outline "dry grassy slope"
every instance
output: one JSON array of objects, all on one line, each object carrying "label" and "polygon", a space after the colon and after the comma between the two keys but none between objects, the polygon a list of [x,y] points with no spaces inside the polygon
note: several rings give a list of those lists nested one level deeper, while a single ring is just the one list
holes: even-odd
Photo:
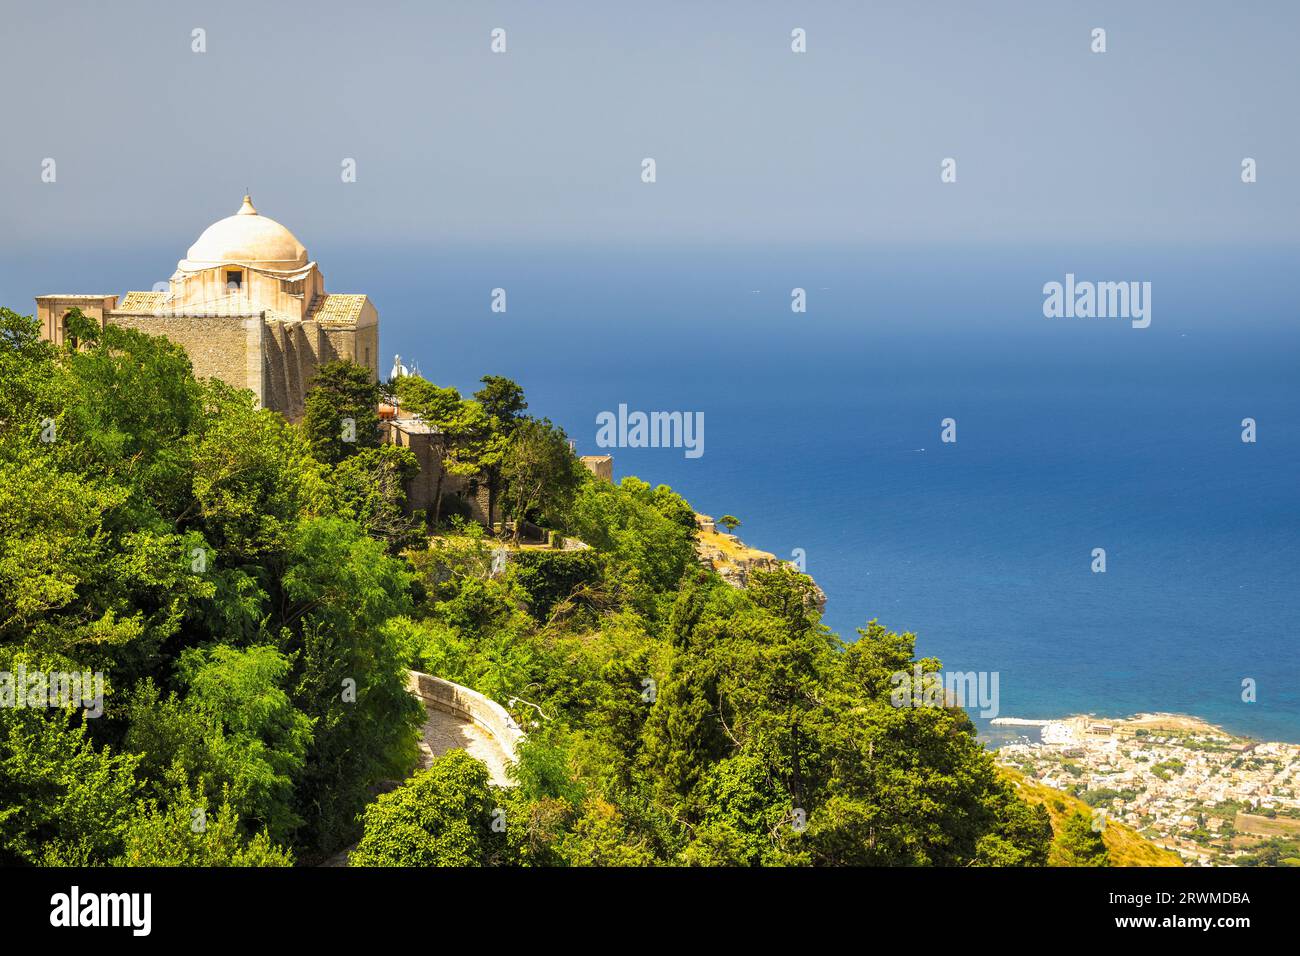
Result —
[{"label": "dry grassy slope", "polygon": [[[1111,866],[1123,867],[1146,866],[1172,867],[1181,866],[1182,862],[1177,854],[1156,846],[1127,825],[1112,820],[1107,822],[1103,836],[1103,840],[1109,852]],[[1043,804],[1050,815],[1054,833],[1059,832],[1066,818],[1077,811],[1091,816],[1092,809],[1078,798],[1030,780],[1018,771],[1004,767],[998,769],[1015,783],[1018,794],[1028,802]],[[1049,865],[1057,865],[1057,860],[1049,858]]]},{"label": "dry grassy slope", "polygon": [[[733,535],[703,528],[697,528],[697,550],[710,556],[716,556],[715,567],[719,560],[725,564],[742,565],[748,562],[755,562],[761,565],[778,563],[775,554],[750,547]],[[709,520],[708,516],[696,516]]]}]

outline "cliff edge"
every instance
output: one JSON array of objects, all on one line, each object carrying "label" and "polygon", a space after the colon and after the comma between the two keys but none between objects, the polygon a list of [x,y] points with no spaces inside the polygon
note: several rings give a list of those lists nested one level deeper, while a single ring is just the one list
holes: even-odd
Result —
[{"label": "cliff edge", "polygon": [[[715,520],[709,515],[695,513],[697,527],[696,550],[700,562],[716,571],[728,584],[738,588],[746,588],[751,573],[756,570],[775,570],[783,566],[793,566],[791,562],[779,560],[774,554],[749,547],[735,534],[718,530]],[[816,589],[818,612],[824,612],[827,598],[819,585]]]}]

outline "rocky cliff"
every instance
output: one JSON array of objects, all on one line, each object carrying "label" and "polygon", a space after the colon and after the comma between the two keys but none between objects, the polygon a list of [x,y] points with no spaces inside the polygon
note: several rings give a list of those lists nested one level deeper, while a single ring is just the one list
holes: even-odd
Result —
[{"label": "rocky cliff", "polygon": [[[783,561],[771,553],[749,547],[734,534],[718,530],[714,519],[708,515],[696,513],[697,534],[696,541],[697,556],[702,563],[712,568],[726,581],[734,587],[743,588],[747,586],[750,574],[756,570],[774,570],[783,566],[792,566],[791,562]],[[826,604],[826,594],[818,587],[816,588],[818,612],[823,612]]]}]

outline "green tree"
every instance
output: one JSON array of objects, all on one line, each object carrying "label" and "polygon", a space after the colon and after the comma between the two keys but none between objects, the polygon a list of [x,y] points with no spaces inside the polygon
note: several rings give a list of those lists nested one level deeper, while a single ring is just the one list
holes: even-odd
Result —
[{"label": "green tree", "polygon": [[418,460],[410,449],[391,445],[364,449],[340,462],[334,469],[333,487],[340,500],[341,510],[348,514],[373,537],[386,544],[392,553],[418,545],[423,537],[417,520],[407,514],[406,484],[419,474]]},{"label": "green tree", "polygon": [[139,686],[131,702],[132,723],[125,742],[140,755],[143,772],[158,782],[157,791],[170,802],[194,782],[208,798],[230,803],[232,811],[281,843],[290,839],[301,822],[294,805],[294,778],[303,771],[312,737],[312,721],[294,707],[283,687],[289,676],[290,662],[272,646],[255,646],[242,650],[220,645],[184,651],[178,664],[184,696],[173,694],[164,701],[149,682]]},{"label": "green tree", "polygon": [[510,438],[527,405],[522,388],[510,379],[500,376],[488,375],[482,377],[483,388],[474,393],[474,398],[493,424],[490,433],[480,441],[477,453],[477,465],[485,480],[489,493],[488,526],[495,524],[497,503],[501,491],[502,471]]},{"label": "green tree", "polygon": [[733,515],[727,514],[719,518],[717,523],[725,528],[728,533],[732,533],[742,522]]},{"label": "green tree", "polygon": [[369,368],[343,359],[322,363],[317,369],[304,403],[303,429],[313,453],[319,461],[333,465],[362,449],[379,447],[378,409],[380,389]]},{"label": "green tree", "polygon": [[192,501],[178,519],[184,526],[200,526],[225,565],[261,569],[287,549],[301,513],[329,510],[331,502],[329,468],[313,459],[308,442],[278,414],[257,407],[250,391],[234,389],[218,380],[206,382],[203,394],[204,415],[188,438],[193,447]]},{"label": "green tree", "polygon": [[452,476],[467,479],[482,479],[489,484],[489,523],[495,519],[496,496],[500,485],[500,471],[510,434],[519,414],[526,406],[521,388],[508,379],[492,376],[484,377],[486,386],[476,394],[476,400],[463,400],[456,389],[439,387],[418,376],[405,376],[396,381],[396,389],[404,411],[419,415],[439,430],[438,447],[441,467],[435,482],[434,507],[429,521],[436,527],[441,519],[445,476]]},{"label": "green tree", "polygon": [[756,755],[743,752],[712,765],[701,784],[704,810],[699,821],[692,830],[692,838],[682,857],[688,864],[716,866],[747,866],[787,864],[800,861],[792,846],[798,842],[798,821],[790,794],[770,770],[766,762]]},{"label": "green tree", "polygon": [[389,618],[409,613],[411,575],[405,563],[386,554],[382,545],[362,533],[353,523],[336,517],[305,519],[295,533],[282,580],[285,604],[277,617],[278,649],[295,662],[289,683],[292,704],[315,722],[306,766],[295,786],[296,809],[306,822],[306,832],[299,842],[299,856],[316,859],[355,839],[357,814],[367,801],[371,787],[386,779],[402,778],[416,760],[416,732],[424,711],[406,689],[406,663],[393,631],[385,626]]},{"label": "green tree", "polygon": [[976,864],[989,866],[1043,866],[1047,864],[1053,836],[1050,817],[1046,808],[1041,804],[1029,804],[1019,799],[1008,789],[1000,798],[996,798],[998,822],[997,827],[981,836],[977,845]]},{"label": "green tree", "polygon": [[[0,864],[60,865],[83,866],[104,862],[119,850],[139,787],[135,776],[136,756],[96,745],[90,735],[89,721],[71,710],[0,706]],[[69,662],[0,648],[0,669],[8,678],[21,665],[33,673],[45,669],[78,669]]]},{"label": "green tree", "polygon": [[603,799],[597,798],[588,802],[583,812],[560,842],[560,853],[570,866],[627,867],[642,867],[655,865],[656,861],[653,853],[643,840],[630,832],[618,807]]},{"label": "green tree", "polygon": [[1057,865],[1081,867],[1100,867],[1109,865],[1109,853],[1104,843],[1102,833],[1094,829],[1090,817],[1082,812],[1075,812],[1066,818],[1055,842],[1053,860]]},{"label": "green tree", "polygon": [[514,427],[501,469],[507,495],[507,511],[514,520],[513,541],[519,542],[523,523],[535,510],[550,514],[566,514],[580,481],[579,466],[571,451],[565,433],[548,420],[523,419]]},{"label": "green tree", "polygon": [[[102,670],[112,677],[104,715],[94,721],[61,712],[0,707],[0,861],[105,864],[125,854],[164,863],[170,850],[145,858],[126,846],[133,832],[152,833],[200,799],[212,807],[228,804],[240,839],[256,840],[253,830],[291,837],[309,862],[356,837],[355,818],[379,782],[404,776],[415,759],[415,730],[423,710],[406,691],[403,653],[386,622],[409,611],[410,572],[360,529],[394,501],[381,484],[373,497],[358,463],[337,470],[314,459],[302,431],[255,405],[251,394],[217,382],[197,383],[184,351],[169,341],[116,327],[79,329],[76,350],[43,343],[32,317],[0,310],[0,656],[79,671]],[[333,397],[368,391],[369,383],[339,368]],[[373,416],[369,393],[353,401]]]},{"label": "green tree", "polygon": [[706,616],[708,593],[698,585],[684,589],[673,608],[668,626],[673,648],[669,671],[658,688],[655,703],[645,725],[643,757],[656,791],[657,799],[678,817],[697,818],[701,800],[696,795],[697,785],[712,763],[724,757],[737,743],[721,717],[718,685],[722,675],[709,652],[710,630],[716,619]]},{"label": "green tree", "polygon": [[194,430],[202,413],[200,387],[184,349],[168,340],[109,325],[93,344],[67,354],[62,361],[70,380],[60,398],[63,404],[58,439],[49,446],[62,467],[105,477],[130,489],[134,507],[155,509],[161,516],[173,518],[182,513],[189,498],[191,464],[186,436]]},{"label": "green tree", "polygon": [[492,830],[493,812],[497,806],[486,767],[460,750],[452,750],[435,760],[429,769],[418,772],[406,785],[380,796],[364,813],[364,834],[349,860],[353,866],[483,866],[496,844],[505,844],[503,835]]},{"label": "green tree", "polygon": [[250,867],[286,867],[294,865],[290,851],[272,843],[264,831],[247,838],[232,807],[226,802],[210,815],[208,798],[185,793],[171,806],[162,806],[155,802],[141,802],[124,833],[122,853],[111,864],[117,866]]},{"label": "green tree", "polygon": [[495,420],[504,432],[509,432],[528,407],[523,390],[518,384],[503,376],[487,375],[479,379],[484,386],[474,393],[474,397],[479,403],[487,414]]},{"label": "green tree", "polygon": [[455,414],[464,401],[455,387],[441,387],[417,375],[401,376],[393,382],[393,387],[403,413],[418,415],[431,422],[438,423]]},{"label": "green tree", "polygon": [[635,591],[642,600],[642,608],[650,613],[651,595],[663,596],[669,605],[674,598],[677,586],[688,569],[696,565],[693,511],[680,497],[664,486],[654,487],[630,475],[616,485],[594,479],[586,480],[580,485],[569,513],[571,529],[581,540],[611,558],[611,571],[621,587]]}]

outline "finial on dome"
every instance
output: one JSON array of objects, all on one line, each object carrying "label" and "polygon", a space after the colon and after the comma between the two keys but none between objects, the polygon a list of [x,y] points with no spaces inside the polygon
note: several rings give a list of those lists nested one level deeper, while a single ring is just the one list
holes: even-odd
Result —
[{"label": "finial on dome", "polygon": [[243,202],[238,214],[241,215],[259,215],[256,209],[253,205],[249,194],[245,194],[243,198]]}]

